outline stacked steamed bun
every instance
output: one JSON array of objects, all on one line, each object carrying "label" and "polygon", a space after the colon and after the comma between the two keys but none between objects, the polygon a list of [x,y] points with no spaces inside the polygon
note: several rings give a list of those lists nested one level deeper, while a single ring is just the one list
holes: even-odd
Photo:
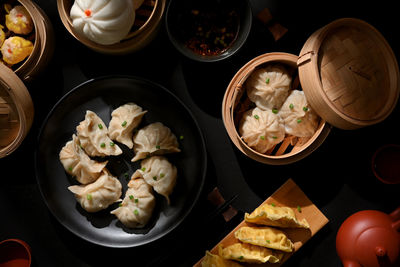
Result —
[{"label": "stacked steamed bun", "polygon": [[[139,106],[133,103],[128,103],[117,108],[111,113],[112,117],[108,127],[96,113],[88,110],[83,121],[76,127],[76,133],[72,137],[60,151],[59,158],[65,170],[69,175],[74,176],[81,185],[73,185],[68,187],[82,207],[89,212],[96,212],[107,208],[115,202],[121,201],[122,189],[121,183],[106,167],[108,160],[102,162],[101,158],[121,155],[123,151],[115,141],[134,150],[135,156],[132,161],[144,159],[141,163],[141,168],[135,171],[130,180],[124,198],[117,208],[111,211],[124,225],[130,228],[140,228],[145,226],[151,218],[155,203],[154,191],[165,197],[170,204],[169,196],[175,187],[177,175],[177,168],[168,161],[164,154],[180,152],[179,145],[175,136],[168,127],[159,122],[152,123],[140,129],[135,133],[146,112]],[[95,160],[100,157],[99,161]]]},{"label": "stacked steamed bun", "polygon": [[269,64],[253,71],[245,83],[248,98],[256,106],[244,113],[239,125],[239,132],[243,140],[252,148],[261,153],[266,153],[272,149],[275,145],[283,141],[286,136],[307,137],[311,137],[315,132],[318,126],[319,120],[318,116],[309,105],[302,90],[291,90],[292,84],[292,78],[287,69],[282,64]]}]

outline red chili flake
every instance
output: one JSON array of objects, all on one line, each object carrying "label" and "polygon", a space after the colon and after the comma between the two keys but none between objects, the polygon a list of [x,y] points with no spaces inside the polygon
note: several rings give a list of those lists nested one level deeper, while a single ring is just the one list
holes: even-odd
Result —
[{"label": "red chili flake", "polygon": [[84,12],[87,17],[91,16],[91,12],[92,13],[90,9],[86,9]]}]

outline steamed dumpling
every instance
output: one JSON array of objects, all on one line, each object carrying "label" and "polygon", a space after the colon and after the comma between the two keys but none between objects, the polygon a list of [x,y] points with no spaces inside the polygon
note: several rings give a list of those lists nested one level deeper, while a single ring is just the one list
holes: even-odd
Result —
[{"label": "steamed dumpling", "polygon": [[141,107],[133,103],[128,103],[117,108],[111,113],[112,117],[111,121],[110,121],[108,129],[108,133],[110,138],[124,144],[132,149],[133,145],[132,137],[133,135],[133,131],[141,122],[142,118],[147,111],[143,111]]},{"label": "steamed dumpling", "polygon": [[283,124],[279,116],[270,110],[262,110],[257,107],[244,113],[239,128],[239,132],[243,140],[251,147],[262,154],[266,152],[275,145],[279,143],[284,140],[285,134],[285,129]]},{"label": "steamed dumpling", "polygon": [[275,228],[269,227],[253,227],[243,226],[238,229],[235,233],[235,237],[242,242],[269,248],[283,251],[288,252],[293,252],[293,244],[289,238],[287,237],[285,233]]},{"label": "steamed dumpling", "polygon": [[89,212],[96,212],[105,209],[110,205],[118,201],[122,193],[122,186],[118,179],[114,177],[105,169],[104,169],[100,177],[94,182],[90,184],[86,185],[77,185],[69,186],[68,188],[71,192],[75,194],[75,197],[82,207],[84,209]]},{"label": "steamed dumpling", "polygon": [[11,65],[17,64],[18,63],[22,61],[26,58],[32,53],[33,49],[33,43],[30,41],[25,39],[25,38],[18,36],[11,36],[4,41],[1,47],[1,52],[3,57],[3,61]]},{"label": "steamed dumpling", "polygon": [[276,252],[270,249],[245,243],[236,243],[222,249],[221,256],[225,259],[235,260],[240,262],[253,263],[259,264],[268,262],[273,263],[277,263],[283,258],[283,253]]},{"label": "steamed dumpling", "polygon": [[303,91],[297,90],[293,90],[288,97],[284,103],[279,113],[284,122],[285,126],[285,130],[287,134],[293,135],[299,137],[309,137],[313,135],[318,127],[319,119],[318,115],[314,111],[309,105],[307,101]]},{"label": "steamed dumpling", "polygon": [[155,198],[153,194],[151,186],[146,183],[144,179],[138,178],[133,178],[128,184],[128,189],[122,202],[119,207],[110,213],[113,214],[126,226],[130,228],[141,228],[145,226],[151,218],[153,210],[155,206]]},{"label": "steamed dumpling", "polygon": [[6,22],[6,27],[11,31],[17,34],[21,34],[26,35],[30,33],[33,29],[34,28],[34,24],[32,19],[29,13],[24,6],[20,5],[17,5],[10,10],[9,14],[5,15],[6,19],[5,24]]},{"label": "steamed dumpling", "polygon": [[169,195],[171,194],[175,186],[177,177],[177,171],[176,167],[169,162],[165,157],[158,156],[154,156],[141,161],[141,169],[136,170],[132,177],[133,178],[140,177],[144,179],[147,184],[151,185],[156,192],[164,196],[167,200],[168,204],[170,203]]},{"label": "steamed dumpling", "polygon": [[160,155],[168,153],[180,152],[179,145],[176,136],[172,133],[170,129],[161,123],[157,122],[146,126],[138,131],[133,137],[135,157],[132,160],[133,162],[147,157],[153,155]]},{"label": "steamed dumpling", "polygon": [[104,122],[93,112],[88,110],[85,116],[85,120],[81,121],[76,129],[79,140],[82,147],[89,156],[101,156],[101,157],[113,155],[118,155],[122,154],[122,151],[117,144],[114,143],[108,136],[108,131],[106,126]]},{"label": "steamed dumpling", "polygon": [[287,97],[289,93],[290,88],[292,79],[285,68],[281,65],[277,64],[278,65],[269,65],[263,68],[255,69],[246,81],[247,94],[250,100],[255,103],[257,107],[266,110],[279,109],[282,105]]},{"label": "steamed dumpling", "polygon": [[281,207],[275,206],[268,204],[263,204],[254,210],[251,214],[245,213],[245,221],[247,222],[264,225],[271,226],[286,228],[310,228],[308,222],[304,219],[300,221],[296,218],[294,211],[289,207]]},{"label": "steamed dumpling", "polygon": [[65,146],[60,150],[59,157],[61,162],[66,172],[71,175],[75,176],[76,180],[82,184],[87,184],[95,181],[100,175],[107,164],[107,161],[103,162],[98,162],[90,159],[88,155],[81,149],[78,138],[73,134],[73,140],[67,142]]},{"label": "steamed dumpling", "polygon": [[70,15],[73,28],[79,33],[92,41],[102,45],[109,45],[117,43],[125,37],[127,36],[135,20],[135,12],[132,0],[75,0],[70,11]]}]

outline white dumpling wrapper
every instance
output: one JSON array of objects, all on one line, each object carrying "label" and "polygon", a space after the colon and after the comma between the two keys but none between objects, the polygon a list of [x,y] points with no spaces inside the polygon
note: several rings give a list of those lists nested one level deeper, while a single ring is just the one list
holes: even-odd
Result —
[{"label": "white dumpling wrapper", "polygon": [[98,115],[90,110],[86,111],[85,120],[81,121],[79,125],[76,128],[78,138],[80,143],[82,147],[89,156],[101,156],[101,157],[113,155],[114,156],[122,154],[122,151],[117,144],[116,144],[110,139],[108,135],[108,131],[107,127],[100,117],[96,116]]},{"label": "white dumpling wrapper", "polygon": [[77,185],[69,186],[68,189],[74,194],[76,199],[80,204],[82,208],[89,212],[96,212],[105,209],[112,204],[116,202],[120,199],[122,192],[122,186],[119,180],[111,175],[105,168],[100,177],[94,182],[90,184],[86,185]]},{"label": "white dumpling wrapper", "polygon": [[170,200],[169,196],[173,191],[176,184],[177,176],[177,168],[172,164],[164,157],[160,156],[153,156],[147,159],[146,159],[141,162],[141,169],[136,170],[132,177],[133,178],[142,177],[146,182],[146,183],[152,186],[155,192],[159,193],[167,199],[168,204],[170,204]]},{"label": "white dumpling wrapper", "polygon": [[100,162],[95,161],[90,158],[83,150],[80,146],[78,138],[73,134],[72,140],[67,142],[66,144],[61,150],[59,154],[59,158],[66,172],[76,178],[76,180],[82,184],[86,184],[94,182],[100,175],[102,171],[106,166],[108,161]]},{"label": "white dumpling wrapper", "polygon": [[171,131],[168,127],[159,122],[157,122],[148,125],[139,130],[134,136],[133,139],[135,156],[132,160],[133,162],[147,157],[153,155],[160,155],[168,153],[180,152],[179,144],[175,135]]},{"label": "white dumpling wrapper", "polygon": [[113,140],[115,140],[127,146],[132,149],[133,147],[133,143],[132,139],[133,135],[133,130],[138,127],[144,115],[148,111],[143,111],[143,109],[139,106],[134,103],[128,103],[121,106],[114,110],[111,114],[112,118],[109,124],[108,131],[109,137]]},{"label": "white dumpling wrapper", "polygon": [[122,202],[119,207],[110,213],[115,215],[121,223],[130,228],[143,228],[147,224],[151,217],[155,206],[155,198],[151,186],[147,184],[144,180],[140,178],[136,179],[132,178],[132,179],[128,184],[128,189]]},{"label": "white dumpling wrapper", "polygon": [[109,45],[117,43],[127,36],[134,23],[135,17],[135,11],[132,0],[75,0],[70,11],[70,16],[73,28],[80,34],[86,37],[92,41],[102,45]]},{"label": "white dumpling wrapper", "polygon": [[254,70],[246,81],[245,85],[247,89],[247,94],[250,100],[255,103],[257,107],[266,110],[279,109],[282,105],[287,97],[289,93],[290,88],[292,79],[286,69],[281,65],[269,65],[264,68],[261,68]]},{"label": "white dumpling wrapper", "polygon": [[284,125],[280,117],[276,114],[269,110],[263,110],[257,107],[244,113],[239,126],[239,132],[243,140],[252,148],[261,153],[265,153],[275,145],[283,141],[285,137],[285,130]]},{"label": "white dumpling wrapper", "polygon": [[297,90],[293,90],[288,97],[279,112],[279,116],[283,119],[286,133],[294,136],[301,137],[308,137],[312,136],[315,132],[318,126],[319,122],[319,117],[309,105],[303,91]]}]

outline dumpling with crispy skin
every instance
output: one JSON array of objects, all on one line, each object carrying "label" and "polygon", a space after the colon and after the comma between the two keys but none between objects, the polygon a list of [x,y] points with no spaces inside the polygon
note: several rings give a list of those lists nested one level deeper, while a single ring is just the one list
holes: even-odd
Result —
[{"label": "dumpling with crispy skin", "polygon": [[110,138],[124,144],[132,149],[133,145],[132,136],[133,138],[133,130],[138,127],[144,115],[148,111],[144,111],[141,107],[133,103],[128,103],[121,106],[114,110],[111,114],[112,117],[108,129],[108,133]]},{"label": "dumpling with crispy skin", "polygon": [[201,265],[203,267],[239,267],[243,265],[233,261],[227,260],[223,258],[219,255],[213,254],[208,251],[206,251],[206,253],[202,260]]},{"label": "dumpling with crispy skin", "polygon": [[108,130],[105,124],[99,116],[95,113],[90,110],[86,111],[85,120],[81,121],[79,125],[76,128],[78,138],[82,147],[89,156],[101,156],[101,157],[113,155],[113,156],[122,154],[122,151],[117,144],[116,144],[109,138],[108,134]]},{"label": "dumpling with crispy skin", "polygon": [[234,260],[242,262],[259,264],[268,262],[273,263],[277,263],[283,258],[283,253],[276,252],[270,249],[245,243],[236,243],[226,247],[222,249],[222,253],[221,256],[225,259]]},{"label": "dumpling with crispy skin", "polygon": [[69,186],[68,188],[71,192],[75,194],[75,197],[82,207],[84,209],[89,212],[96,212],[105,209],[112,204],[118,201],[122,193],[122,186],[119,180],[113,176],[105,169],[104,169],[101,176],[94,182],[90,184],[86,185],[77,185]]},{"label": "dumpling with crispy skin", "polygon": [[94,182],[100,175],[107,164],[107,161],[103,162],[98,162],[91,159],[86,154],[80,146],[78,138],[73,134],[73,140],[67,142],[65,146],[60,150],[59,157],[61,162],[66,172],[76,178],[76,180],[82,184],[86,184]]},{"label": "dumpling with crispy skin", "polygon": [[296,218],[294,211],[289,207],[280,207],[273,205],[267,204],[263,204],[254,210],[251,214],[245,212],[245,221],[252,223],[285,228],[310,228],[308,222],[304,219],[300,221]]},{"label": "dumpling with crispy skin", "polygon": [[293,252],[293,244],[289,238],[288,238],[284,232],[275,228],[269,227],[255,227],[243,226],[238,229],[235,233],[235,237],[241,241],[247,243],[255,245],[269,248],[283,251],[288,252]]},{"label": "dumpling with crispy skin", "polygon": [[141,129],[134,135],[133,139],[135,156],[132,160],[134,162],[138,160],[143,159],[149,156],[156,155],[161,155],[169,153],[180,152],[179,144],[175,135],[171,131],[168,127],[159,122],[155,122],[146,126]]}]

